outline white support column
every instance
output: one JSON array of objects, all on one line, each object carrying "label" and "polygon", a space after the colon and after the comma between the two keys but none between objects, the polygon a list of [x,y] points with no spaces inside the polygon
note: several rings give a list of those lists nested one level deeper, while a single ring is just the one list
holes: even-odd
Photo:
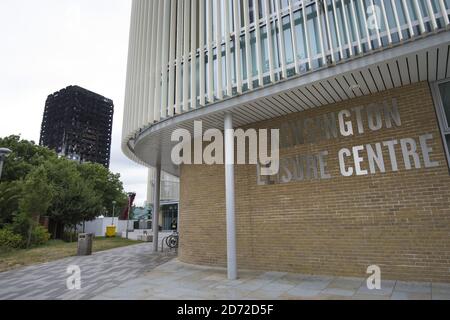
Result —
[{"label": "white support column", "polygon": [[153,204],[154,206],[152,214],[152,218],[153,240],[153,248],[154,252],[158,252],[158,246],[159,224],[159,220],[160,194],[161,172],[161,166],[162,165],[158,164],[155,169],[154,191],[153,198],[154,196]]},{"label": "white support column", "polygon": [[236,238],[235,215],[235,196],[234,173],[234,143],[233,120],[231,113],[226,113],[224,121],[225,141],[225,175],[226,209],[227,242],[227,263],[228,279],[233,280],[237,279],[237,270],[236,247]]}]

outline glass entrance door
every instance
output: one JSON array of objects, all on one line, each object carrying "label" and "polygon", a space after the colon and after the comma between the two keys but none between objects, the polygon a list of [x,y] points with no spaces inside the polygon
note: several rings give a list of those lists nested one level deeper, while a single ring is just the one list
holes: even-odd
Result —
[{"label": "glass entrance door", "polygon": [[163,205],[162,207],[162,211],[163,221],[162,226],[164,231],[172,230],[172,224],[175,220],[176,223],[178,220],[178,204],[172,204],[170,205]]}]

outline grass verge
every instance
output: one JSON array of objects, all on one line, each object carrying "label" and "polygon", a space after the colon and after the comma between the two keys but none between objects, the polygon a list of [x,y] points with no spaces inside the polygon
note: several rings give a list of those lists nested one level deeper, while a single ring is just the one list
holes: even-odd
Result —
[{"label": "grass verge", "polygon": [[[37,247],[29,249],[16,250],[7,252],[0,252],[0,272],[2,272],[20,267],[36,264],[48,262],[71,256],[75,256],[77,253],[77,242],[69,243],[59,240],[50,240],[47,244]],[[93,252],[97,252],[130,245],[137,244],[138,242],[117,237],[111,238],[98,237],[93,240]]]}]

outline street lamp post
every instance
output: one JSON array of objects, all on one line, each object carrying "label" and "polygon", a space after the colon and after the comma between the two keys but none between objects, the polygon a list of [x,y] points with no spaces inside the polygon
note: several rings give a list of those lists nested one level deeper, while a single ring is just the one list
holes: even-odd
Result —
[{"label": "street lamp post", "polygon": [[112,219],[112,226],[114,226],[115,209],[115,206],[117,202],[116,201],[112,201],[113,208]]},{"label": "street lamp post", "polygon": [[130,199],[131,195],[129,193],[128,208],[127,220],[126,231],[126,239],[128,239],[128,235],[129,231],[128,232],[129,226],[129,219],[131,208],[131,203]]},{"label": "street lamp post", "polygon": [[12,151],[10,149],[4,148],[0,148],[0,179],[1,179],[3,164],[5,159]]},{"label": "street lamp post", "polygon": [[132,203],[134,200],[134,196],[135,198],[136,194],[132,192],[131,192],[129,193],[128,194],[128,209],[127,220],[126,235],[126,239],[128,239],[129,219],[131,212]]}]

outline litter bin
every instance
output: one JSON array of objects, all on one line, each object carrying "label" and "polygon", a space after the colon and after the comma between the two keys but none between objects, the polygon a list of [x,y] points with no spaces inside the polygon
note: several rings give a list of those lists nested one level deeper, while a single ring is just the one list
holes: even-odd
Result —
[{"label": "litter bin", "polygon": [[115,237],[116,235],[116,226],[107,226],[106,229],[106,237]]},{"label": "litter bin", "polygon": [[78,251],[77,255],[80,256],[87,256],[92,254],[92,250],[93,234],[84,233],[80,233],[78,236]]}]

